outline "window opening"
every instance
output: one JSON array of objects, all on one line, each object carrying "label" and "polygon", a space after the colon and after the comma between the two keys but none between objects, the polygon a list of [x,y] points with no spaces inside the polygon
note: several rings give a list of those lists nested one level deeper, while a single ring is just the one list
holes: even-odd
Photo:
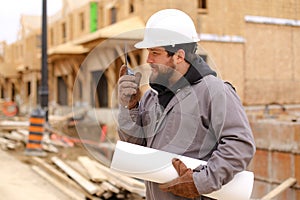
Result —
[{"label": "window opening", "polygon": [[85,28],[84,14],[85,13],[80,13],[79,16],[80,20],[79,18],[80,25],[80,29],[83,31]]},{"label": "window opening", "polygon": [[116,23],[117,19],[117,9],[114,7],[112,7],[110,11],[111,15],[111,24]]},{"label": "window opening", "polygon": [[207,9],[207,4],[206,0],[198,0],[198,8],[203,9]]}]

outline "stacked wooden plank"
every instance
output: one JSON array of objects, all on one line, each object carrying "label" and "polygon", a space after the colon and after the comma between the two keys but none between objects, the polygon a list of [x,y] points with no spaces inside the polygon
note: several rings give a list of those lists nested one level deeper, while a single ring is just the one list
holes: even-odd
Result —
[{"label": "stacked wooden plank", "polygon": [[[80,156],[74,161],[69,160],[65,161],[55,156],[51,158],[51,164],[37,157],[32,158],[35,164],[32,169],[35,171],[71,198],[74,199],[79,199],[83,196],[87,199],[123,199],[140,200],[145,198],[145,187],[142,181],[122,175],[118,174],[100,163],[86,156]],[[76,198],[74,196],[74,191],[80,194]]]},{"label": "stacked wooden plank", "polygon": [[[29,132],[25,129],[13,129],[9,130],[2,130],[0,133],[0,145],[1,149],[6,150],[13,150],[24,149],[26,145],[28,137]],[[58,150],[56,146],[63,146],[58,144],[58,142],[50,139],[48,134],[43,135],[42,145],[42,149],[47,152],[58,153]]]},{"label": "stacked wooden plank", "polygon": [[24,121],[10,120],[1,120],[0,123],[0,129],[3,130],[13,130],[22,128],[25,129],[23,128],[28,128],[29,124],[29,121],[28,120]]},{"label": "stacked wooden plank", "polygon": [[22,148],[26,142],[26,135],[24,135],[21,133],[17,131],[10,131],[12,132],[5,131],[1,131],[0,134],[0,145],[1,149],[6,150],[14,150]]},{"label": "stacked wooden plank", "polygon": [[14,120],[0,120],[0,145],[1,149],[6,150],[13,150],[21,148],[25,143],[27,139],[27,135],[22,132],[16,131],[19,129],[24,129],[28,128],[29,123],[28,121]]},{"label": "stacked wooden plank", "polygon": [[[138,200],[145,199],[145,187],[142,181],[119,174],[103,164],[86,156],[79,156],[74,159],[74,155],[70,156],[64,153],[68,146],[68,153],[77,152],[81,152],[77,155],[86,155],[85,150],[80,151],[81,145],[74,145],[77,144],[86,144],[98,147],[100,144],[92,141],[78,139],[68,136],[59,130],[55,130],[52,128],[51,130],[47,129],[48,133],[43,135],[42,147],[44,151],[51,152],[48,156],[41,158],[36,156],[26,157],[26,160],[32,160],[26,163],[33,163],[32,168],[35,172],[47,180],[72,199],[80,199],[84,200],[89,199],[93,200],[108,199],[123,199]],[[1,149],[10,150],[14,150],[21,157],[28,139],[29,132],[24,123],[1,121],[4,123],[0,124],[0,145]],[[75,144],[71,145],[66,142],[67,139]],[[64,156],[64,159],[58,157],[58,155]]]}]

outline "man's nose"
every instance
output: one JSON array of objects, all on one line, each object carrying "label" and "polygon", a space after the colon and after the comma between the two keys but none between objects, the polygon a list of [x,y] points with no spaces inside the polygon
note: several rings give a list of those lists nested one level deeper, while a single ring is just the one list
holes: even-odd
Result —
[{"label": "man's nose", "polygon": [[153,59],[151,55],[152,54],[148,54],[147,59],[147,63],[153,63]]}]

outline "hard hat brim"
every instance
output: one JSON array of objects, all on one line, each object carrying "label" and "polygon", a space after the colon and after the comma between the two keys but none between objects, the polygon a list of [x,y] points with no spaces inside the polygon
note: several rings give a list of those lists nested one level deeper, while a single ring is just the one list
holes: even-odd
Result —
[{"label": "hard hat brim", "polygon": [[[165,43],[166,44],[162,43],[157,43],[149,42],[144,40],[140,42],[139,42],[134,45],[135,48],[140,49],[151,48],[158,47],[169,46],[173,44]],[[189,43],[194,42],[198,42],[201,40],[199,39],[195,39],[194,41],[179,43],[174,43],[174,45],[178,44]]]},{"label": "hard hat brim", "polygon": [[159,46],[154,44],[150,42],[149,42],[142,40],[144,41],[139,42],[134,45],[134,47],[138,49],[142,49],[149,48],[157,47]]}]

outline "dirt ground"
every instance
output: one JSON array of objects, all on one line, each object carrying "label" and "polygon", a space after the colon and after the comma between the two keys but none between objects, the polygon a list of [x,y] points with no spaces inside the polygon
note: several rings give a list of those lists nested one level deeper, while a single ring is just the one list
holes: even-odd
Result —
[{"label": "dirt ground", "polygon": [[11,156],[10,152],[4,151],[0,149],[0,158],[1,162],[0,175],[0,189],[1,199],[17,200],[22,199],[27,200],[37,200],[41,199],[46,200],[52,200],[56,199],[67,200],[70,198],[65,195],[59,190],[54,186],[46,180],[41,177],[32,170],[30,165],[25,164],[16,159],[15,157]]}]

